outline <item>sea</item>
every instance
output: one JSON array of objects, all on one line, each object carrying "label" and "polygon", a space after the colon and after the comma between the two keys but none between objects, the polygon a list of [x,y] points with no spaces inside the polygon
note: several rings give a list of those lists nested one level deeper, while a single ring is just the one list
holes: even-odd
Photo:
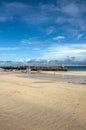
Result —
[{"label": "sea", "polygon": [[68,71],[86,71],[86,66],[67,66]]}]

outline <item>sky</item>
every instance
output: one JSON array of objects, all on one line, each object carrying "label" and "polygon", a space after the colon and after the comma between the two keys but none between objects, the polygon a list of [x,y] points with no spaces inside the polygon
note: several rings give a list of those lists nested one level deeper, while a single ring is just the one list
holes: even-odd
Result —
[{"label": "sky", "polygon": [[37,59],[45,59],[49,60],[56,59],[61,60],[59,59],[64,59],[69,56],[70,57],[76,57],[77,60],[86,60],[86,0],[0,0],[0,61],[5,61],[9,60],[16,61],[24,60]]}]

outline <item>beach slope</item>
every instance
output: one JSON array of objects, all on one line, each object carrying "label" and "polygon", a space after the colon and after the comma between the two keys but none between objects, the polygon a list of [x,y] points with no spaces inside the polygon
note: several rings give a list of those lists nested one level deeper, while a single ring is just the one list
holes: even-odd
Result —
[{"label": "beach slope", "polygon": [[86,86],[82,84],[76,84],[64,82],[58,82],[51,80],[44,80],[24,78],[20,77],[20,75],[16,74],[2,74],[4,75],[0,75],[0,130],[86,130]]}]

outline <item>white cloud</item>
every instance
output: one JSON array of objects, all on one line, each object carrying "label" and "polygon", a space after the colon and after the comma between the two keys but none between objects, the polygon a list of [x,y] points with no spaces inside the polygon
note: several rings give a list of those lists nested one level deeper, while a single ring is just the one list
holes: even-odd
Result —
[{"label": "white cloud", "polygon": [[40,48],[33,48],[33,51],[41,51]]},{"label": "white cloud", "polygon": [[39,4],[36,6],[34,6],[20,2],[10,2],[8,3],[2,3],[0,10],[0,18],[1,16],[0,21],[3,22],[1,21],[5,22],[3,21],[14,20],[12,19],[16,18],[21,21],[21,20],[27,22],[25,23],[34,24],[38,24],[47,22],[51,21],[52,23],[53,17],[54,19],[53,15],[50,15],[50,12],[55,12],[55,9],[52,4],[51,6],[48,5]]},{"label": "white cloud", "polygon": [[0,21],[2,22],[6,21],[10,20],[8,21],[15,19],[13,18],[17,18],[19,20],[25,21],[26,23],[33,24],[39,24],[49,22],[51,22],[56,18],[52,16],[54,15],[50,15],[51,13],[55,13],[57,8],[57,7],[52,4],[52,5],[39,4],[36,6],[34,6],[20,2],[10,2],[8,3],[2,3],[2,5],[0,7]]},{"label": "white cloud", "polygon": [[[17,56],[17,54],[13,53],[7,54],[9,53],[0,53],[0,61],[5,61],[15,60]],[[3,62],[1,63],[4,64]],[[6,66],[6,63],[5,64]]]},{"label": "white cloud", "polygon": [[[69,2],[70,1],[65,0],[64,2],[64,0],[60,2],[60,6],[59,9],[60,15],[57,16],[56,23],[58,24],[62,24],[67,23],[72,25],[74,29],[75,28],[78,27],[79,29],[83,31],[84,30],[86,30],[86,23],[85,25],[86,21],[85,23],[86,19],[85,15],[86,9],[86,2],[83,1],[77,2],[77,0],[73,0]],[[67,29],[68,31],[68,28]]]},{"label": "white cloud", "polygon": [[48,35],[52,34],[55,30],[56,29],[52,26],[50,27],[45,30],[46,34],[47,35]]},{"label": "white cloud", "polygon": [[84,34],[78,34],[77,37],[78,41]]},{"label": "white cloud", "polygon": [[19,50],[21,48],[17,47],[0,47],[0,51],[4,51],[15,50]]},{"label": "white cloud", "polygon": [[5,56],[3,57],[10,56],[16,56],[16,54],[9,54],[3,53],[5,54],[0,54],[0,56]]},{"label": "white cloud", "polygon": [[[52,26],[47,29],[47,30],[45,29],[46,36],[47,35],[49,35],[53,33],[57,28],[61,30],[61,32],[63,28],[65,32],[69,32],[70,29],[74,28],[74,29],[78,28],[79,30],[76,37],[78,39],[80,39],[82,36],[78,34],[83,34],[83,33],[86,29],[86,15],[85,17],[86,9],[86,2],[81,1],[80,3],[78,2],[77,4],[77,0],[71,0],[70,2],[67,0],[62,0],[57,3],[59,4],[54,5],[52,1],[52,4],[43,4],[43,3],[33,6],[29,4],[26,4],[22,2],[9,2],[7,3],[5,2],[0,5],[0,22],[10,21],[17,20],[20,22],[22,22],[22,21],[27,24],[33,24],[38,26],[38,30],[41,26],[41,24],[48,25],[53,24],[58,27],[56,27],[56,28]],[[21,43],[30,44],[31,41],[27,40],[25,41],[21,41],[23,42]],[[62,40],[62,38],[59,39]],[[58,41],[58,38],[57,39]]]},{"label": "white cloud", "polygon": [[25,39],[21,41],[21,43],[26,44],[31,44],[31,40],[29,39]]},{"label": "white cloud", "polygon": [[31,37],[33,38],[24,39],[20,42],[27,45],[29,44],[30,45],[39,43],[39,41],[40,41],[38,37]]},{"label": "white cloud", "polygon": [[52,39],[57,41],[60,40],[64,40],[65,38],[65,36],[56,36],[58,37],[55,37]]},{"label": "white cloud", "polygon": [[84,33],[83,33],[77,29],[70,29],[69,32],[71,34],[79,40],[80,39],[84,36]]},{"label": "white cloud", "polygon": [[58,16],[56,20],[56,23],[61,24],[65,23],[66,22],[66,18],[62,17],[63,16]]},{"label": "white cloud", "polygon": [[43,52],[43,54],[42,58],[45,59],[49,59],[47,60],[54,59],[60,59],[58,60],[66,58],[68,56],[73,57],[73,56],[80,60],[81,59],[86,59],[86,54],[85,56],[86,52],[86,44],[65,44],[59,45],[55,44],[57,45],[53,45],[46,49],[47,50]]},{"label": "white cloud", "polygon": [[[75,25],[81,27],[79,28],[84,29],[86,28],[86,24],[85,23],[86,17],[82,18],[83,14],[85,14],[86,10],[86,3],[81,1],[81,2],[77,4],[77,0],[68,2],[69,1],[65,0],[65,3],[64,1],[58,2],[58,4],[57,5],[51,4],[39,4],[36,6],[34,6],[20,2],[16,2],[2,3],[2,5],[0,7],[0,21],[2,22],[15,19],[16,18],[21,21],[21,20],[27,22],[25,23],[34,24],[40,24],[49,23],[53,23],[57,22],[59,24],[67,23],[68,22]],[[49,34],[52,33],[52,29],[50,29]]]},{"label": "white cloud", "polygon": [[69,15],[75,16],[80,15],[80,10],[79,6],[76,5],[78,4],[73,3],[69,3],[71,4],[66,4],[68,5],[64,6],[61,8],[63,13],[65,13]]}]

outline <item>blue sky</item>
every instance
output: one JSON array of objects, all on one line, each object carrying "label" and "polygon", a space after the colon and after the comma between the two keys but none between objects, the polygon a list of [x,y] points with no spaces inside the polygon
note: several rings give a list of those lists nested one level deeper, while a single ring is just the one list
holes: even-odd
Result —
[{"label": "blue sky", "polygon": [[47,60],[56,59],[64,59],[68,56],[72,57],[74,56],[79,60],[85,60],[86,56],[86,1],[84,0],[32,0],[18,0],[1,0],[0,3],[0,60],[19,60],[40,59],[49,59]]}]

